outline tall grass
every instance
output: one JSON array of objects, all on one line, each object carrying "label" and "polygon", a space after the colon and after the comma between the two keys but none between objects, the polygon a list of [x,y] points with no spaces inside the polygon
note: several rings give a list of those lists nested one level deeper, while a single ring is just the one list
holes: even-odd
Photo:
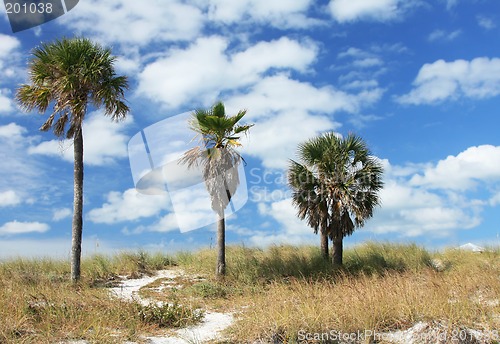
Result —
[{"label": "tall grass", "polygon": [[[319,279],[307,277],[273,281],[261,294],[254,295],[251,307],[245,308],[240,319],[230,331],[234,341],[265,339],[272,342],[294,343],[298,341],[300,331],[307,333],[362,333],[367,330],[378,333],[406,329],[420,321],[443,325],[449,333],[460,331],[466,328],[491,331],[500,329],[500,255],[498,251],[480,254],[454,250],[437,253],[431,253],[415,245],[397,245],[368,243],[345,251],[345,267]],[[449,268],[439,272],[431,263],[432,259],[440,259]]]},{"label": "tall grass", "polygon": [[69,263],[50,259],[17,259],[0,263],[0,343],[54,343],[61,340],[84,339],[96,343],[121,343],[125,340],[138,340],[140,334],[156,331],[159,326],[140,317],[141,306],[133,302],[126,302],[111,298],[106,289],[98,287],[102,282],[115,279],[117,275],[137,276],[170,266],[173,262],[172,258],[162,255],[147,254],[143,252],[131,253],[123,253],[113,256],[98,256],[82,261],[82,282],[75,286],[69,282],[70,272]]},{"label": "tall grass", "polygon": [[[213,278],[217,251],[207,249],[196,252],[185,252],[172,256],[142,252],[126,252],[111,256],[98,255],[83,261],[81,283],[75,286],[69,283],[69,263],[47,259],[34,260],[18,259],[0,263],[0,343],[51,343],[72,339],[85,339],[94,343],[122,343],[126,340],[140,341],[142,335],[156,333],[162,327],[183,326],[199,319],[201,313],[183,309],[181,305],[195,305],[207,310],[220,309],[236,312],[238,320],[226,333],[230,343],[253,342],[260,339],[269,342],[295,343],[299,340],[299,331],[318,333],[333,331],[348,333],[367,330],[382,332],[408,328],[420,321],[442,325],[449,331],[467,328],[490,330],[500,329],[500,250],[479,254],[454,250],[430,252],[417,245],[400,245],[385,243],[368,243],[344,250],[344,268],[334,268],[322,258],[318,247],[273,246],[266,249],[231,246],[227,248],[227,276],[223,282]],[[110,297],[105,287],[116,283],[120,275],[136,277],[175,265],[188,273],[172,281],[158,281],[141,291],[142,295],[175,304],[174,308],[140,308],[137,303],[120,301]],[[187,314],[193,314],[190,321],[177,322]],[[166,282],[174,284],[174,288],[157,288]],[[445,268],[436,268],[436,260]]]},{"label": "tall grass", "polygon": [[[267,283],[271,281],[285,278],[296,277],[306,278],[309,277],[319,277],[323,275],[331,273],[333,269],[330,263],[322,258],[320,250],[315,247],[304,246],[299,248],[294,246],[280,245],[282,246],[272,246],[264,250],[257,248],[250,248],[242,246],[230,246],[226,248],[227,281],[242,284],[252,284]],[[213,250],[205,249],[195,253],[186,252],[178,254],[177,259],[178,264],[189,271],[204,274],[208,276],[213,276],[215,258],[217,253]]]}]

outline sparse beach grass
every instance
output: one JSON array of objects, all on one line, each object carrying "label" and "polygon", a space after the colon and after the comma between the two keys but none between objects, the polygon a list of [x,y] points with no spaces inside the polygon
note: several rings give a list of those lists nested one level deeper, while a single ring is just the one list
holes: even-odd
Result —
[{"label": "sparse beach grass", "polygon": [[227,250],[227,275],[224,281],[214,280],[215,249],[181,253],[171,256],[143,252],[94,257],[84,260],[82,267],[83,279],[76,287],[69,282],[69,263],[47,259],[15,259],[0,263],[0,343],[55,343],[71,339],[84,339],[92,343],[122,343],[126,340],[140,342],[143,335],[156,333],[162,328],[167,327],[172,316],[190,314],[188,310],[170,308],[164,313],[156,315],[157,309],[144,316],[144,309],[134,302],[121,301],[110,296],[106,287],[114,285],[120,276],[138,277],[161,269],[176,268],[185,274],[170,280],[158,280],[140,290],[141,296],[196,308],[234,312],[238,320],[225,332],[229,342],[252,342],[258,339],[291,343],[299,341],[299,332],[320,333],[332,331],[351,333],[368,330],[383,332],[407,329],[419,321],[444,324],[449,331],[464,329],[491,330],[500,329],[500,253],[499,249],[481,253],[453,250],[430,252],[416,245],[401,245],[382,243],[368,243],[344,250],[344,268],[335,269],[321,258],[319,247],[276,246],[265,249],[230,246]]}]

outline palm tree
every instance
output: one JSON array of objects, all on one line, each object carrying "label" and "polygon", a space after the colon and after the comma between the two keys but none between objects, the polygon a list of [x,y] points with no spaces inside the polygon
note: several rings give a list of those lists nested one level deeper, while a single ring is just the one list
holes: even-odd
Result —
[{"label": "palm tree", "polygon": [[343,238],[352,234],[357,227],[362,227],[367,219],[372,218],[374,208],[381,203],[378,194],[383,186],[382,178],[383,170],[382,165],[376,158],[372,156],[365,142],[358,136],[350,134],[346,138],[342,138],[331,132],[309,140],[299,145],[298,152],[301,163],[291,160],[288,177],[289,184],[292,189],[292,202],[298,209],[298,216],[302,219],[307,219],[308,224],[314,229],[315,233],[321,232],[321,245],[323,257],[328,257],[328,237],[333,241],[333,265],[342,265]]},{"label": "palm tree", "polygon": [[219,279],[226,274],[225,251],[225,217],[224,212],[232,197],[235,193],[239,184],[238,166],[243,157],[234,149],[241,146],[239,134],[246,133],[254,125],[241,125],[237,123],[246,115],[246,110],[239,111],[235,116],[227,116],[223,102],[218,102],[209,110],[201,109],[194,111],[189,122],[190,127],[199,137],[200,144],[187,151],[181,159],[181,163],[187,164],[189,168],[202,165],[203,171],[203,176],[207,190],[211,198],[211,207],[217,216],[217,252],[216,275]]},{"label": "palm tree", "polygon": [[80,267],[83,220],[83,137],[82,124],[90,104],[97,108],[104,107],[104,113],[114,120],[123,120],[129,111],[124,99],[124,90],[128,88],[127,77],[116,75],[113,66],[115,59],[111,54],[111,50],[103,47],[85,38],[72,38],[43,44],[32,51],[32,56],[28,67],[30,84],[21,85],[17,91],[16,98],[22,108],[27,111],[37,110],[41,113],[45,113],[48,107],[53,103],[53,111],[45,123],[41,126],[40,130],[47,131],[51,128],[56,136],[73,139],[74,157],[74,209],[72,225],[71,278],[74,283],[80,279]]}]

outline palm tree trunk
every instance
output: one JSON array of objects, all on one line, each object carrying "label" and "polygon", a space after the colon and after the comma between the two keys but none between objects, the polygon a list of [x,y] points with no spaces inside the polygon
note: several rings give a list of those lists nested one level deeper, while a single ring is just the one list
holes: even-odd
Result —
[{"label": "palm tree trunk", "polygon": [[334,266],[342,266],[343,262],[343,238],[344,237],[340,236],[338,237],[334,237],[333,242],[333,256],[332,261]]},{"label": "palm tree trunk", "polygon": [[83,136],[82,129],[81,127],[76,130],[73,142],[74,148],[74,209],[72,225],[72,240],[71,263],[71,278],[72,282],[76,282],[80,279],[81,273],[80,268],[82,235],[83,223],[83,179],[84,175],[83,156]]},{"label": "palm tree trunk", "polygon": [[326,260],[330,259],[329,258],[329,241],[328,234],[323,232],[321,232],[321,251],[322,257]]},{"label": "palm tree trunk", "polygon": [[218,254],[217,256],[216,275],[217,278],[222,278],[226,273],[225,250],[225,225],[224,210],[222,210],[220,215],[218,213],[217,224],[217,246]]}]

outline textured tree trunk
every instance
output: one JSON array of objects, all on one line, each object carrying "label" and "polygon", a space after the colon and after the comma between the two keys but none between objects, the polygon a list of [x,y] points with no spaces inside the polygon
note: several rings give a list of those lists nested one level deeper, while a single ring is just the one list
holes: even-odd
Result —
[{"label": "textured tree trunk", "polygon": [[73,142],[74,148],[74,208],[72,226],[72,240],[71,263],[71,279],[75,284],[80,278],[81,274],[80,267],[83,220],[83,180],[84,176],[83,155],[83,137],[82,128],[80,127],[75,134]]},{"label": "textured tree trunk", "polygon": [[217,248],[218,254],[217,256],[216,275],[217,278],[222,278],[226,273],[225,249],[225,225],[224,210],[222,210],[222,213],[217,215]]},{"label": "textured tree trunk", "polygon": [[321,232],[321,251],[322,257],[326,260],[330,259],[329,258],[329,241],[328,234],[326,233]]},{"label": "textured tree trunk", "polygon": [[342,266],[343,262],[343,237],[341,236],[333,239],[333,256],[332,260],[334,266]]}]

